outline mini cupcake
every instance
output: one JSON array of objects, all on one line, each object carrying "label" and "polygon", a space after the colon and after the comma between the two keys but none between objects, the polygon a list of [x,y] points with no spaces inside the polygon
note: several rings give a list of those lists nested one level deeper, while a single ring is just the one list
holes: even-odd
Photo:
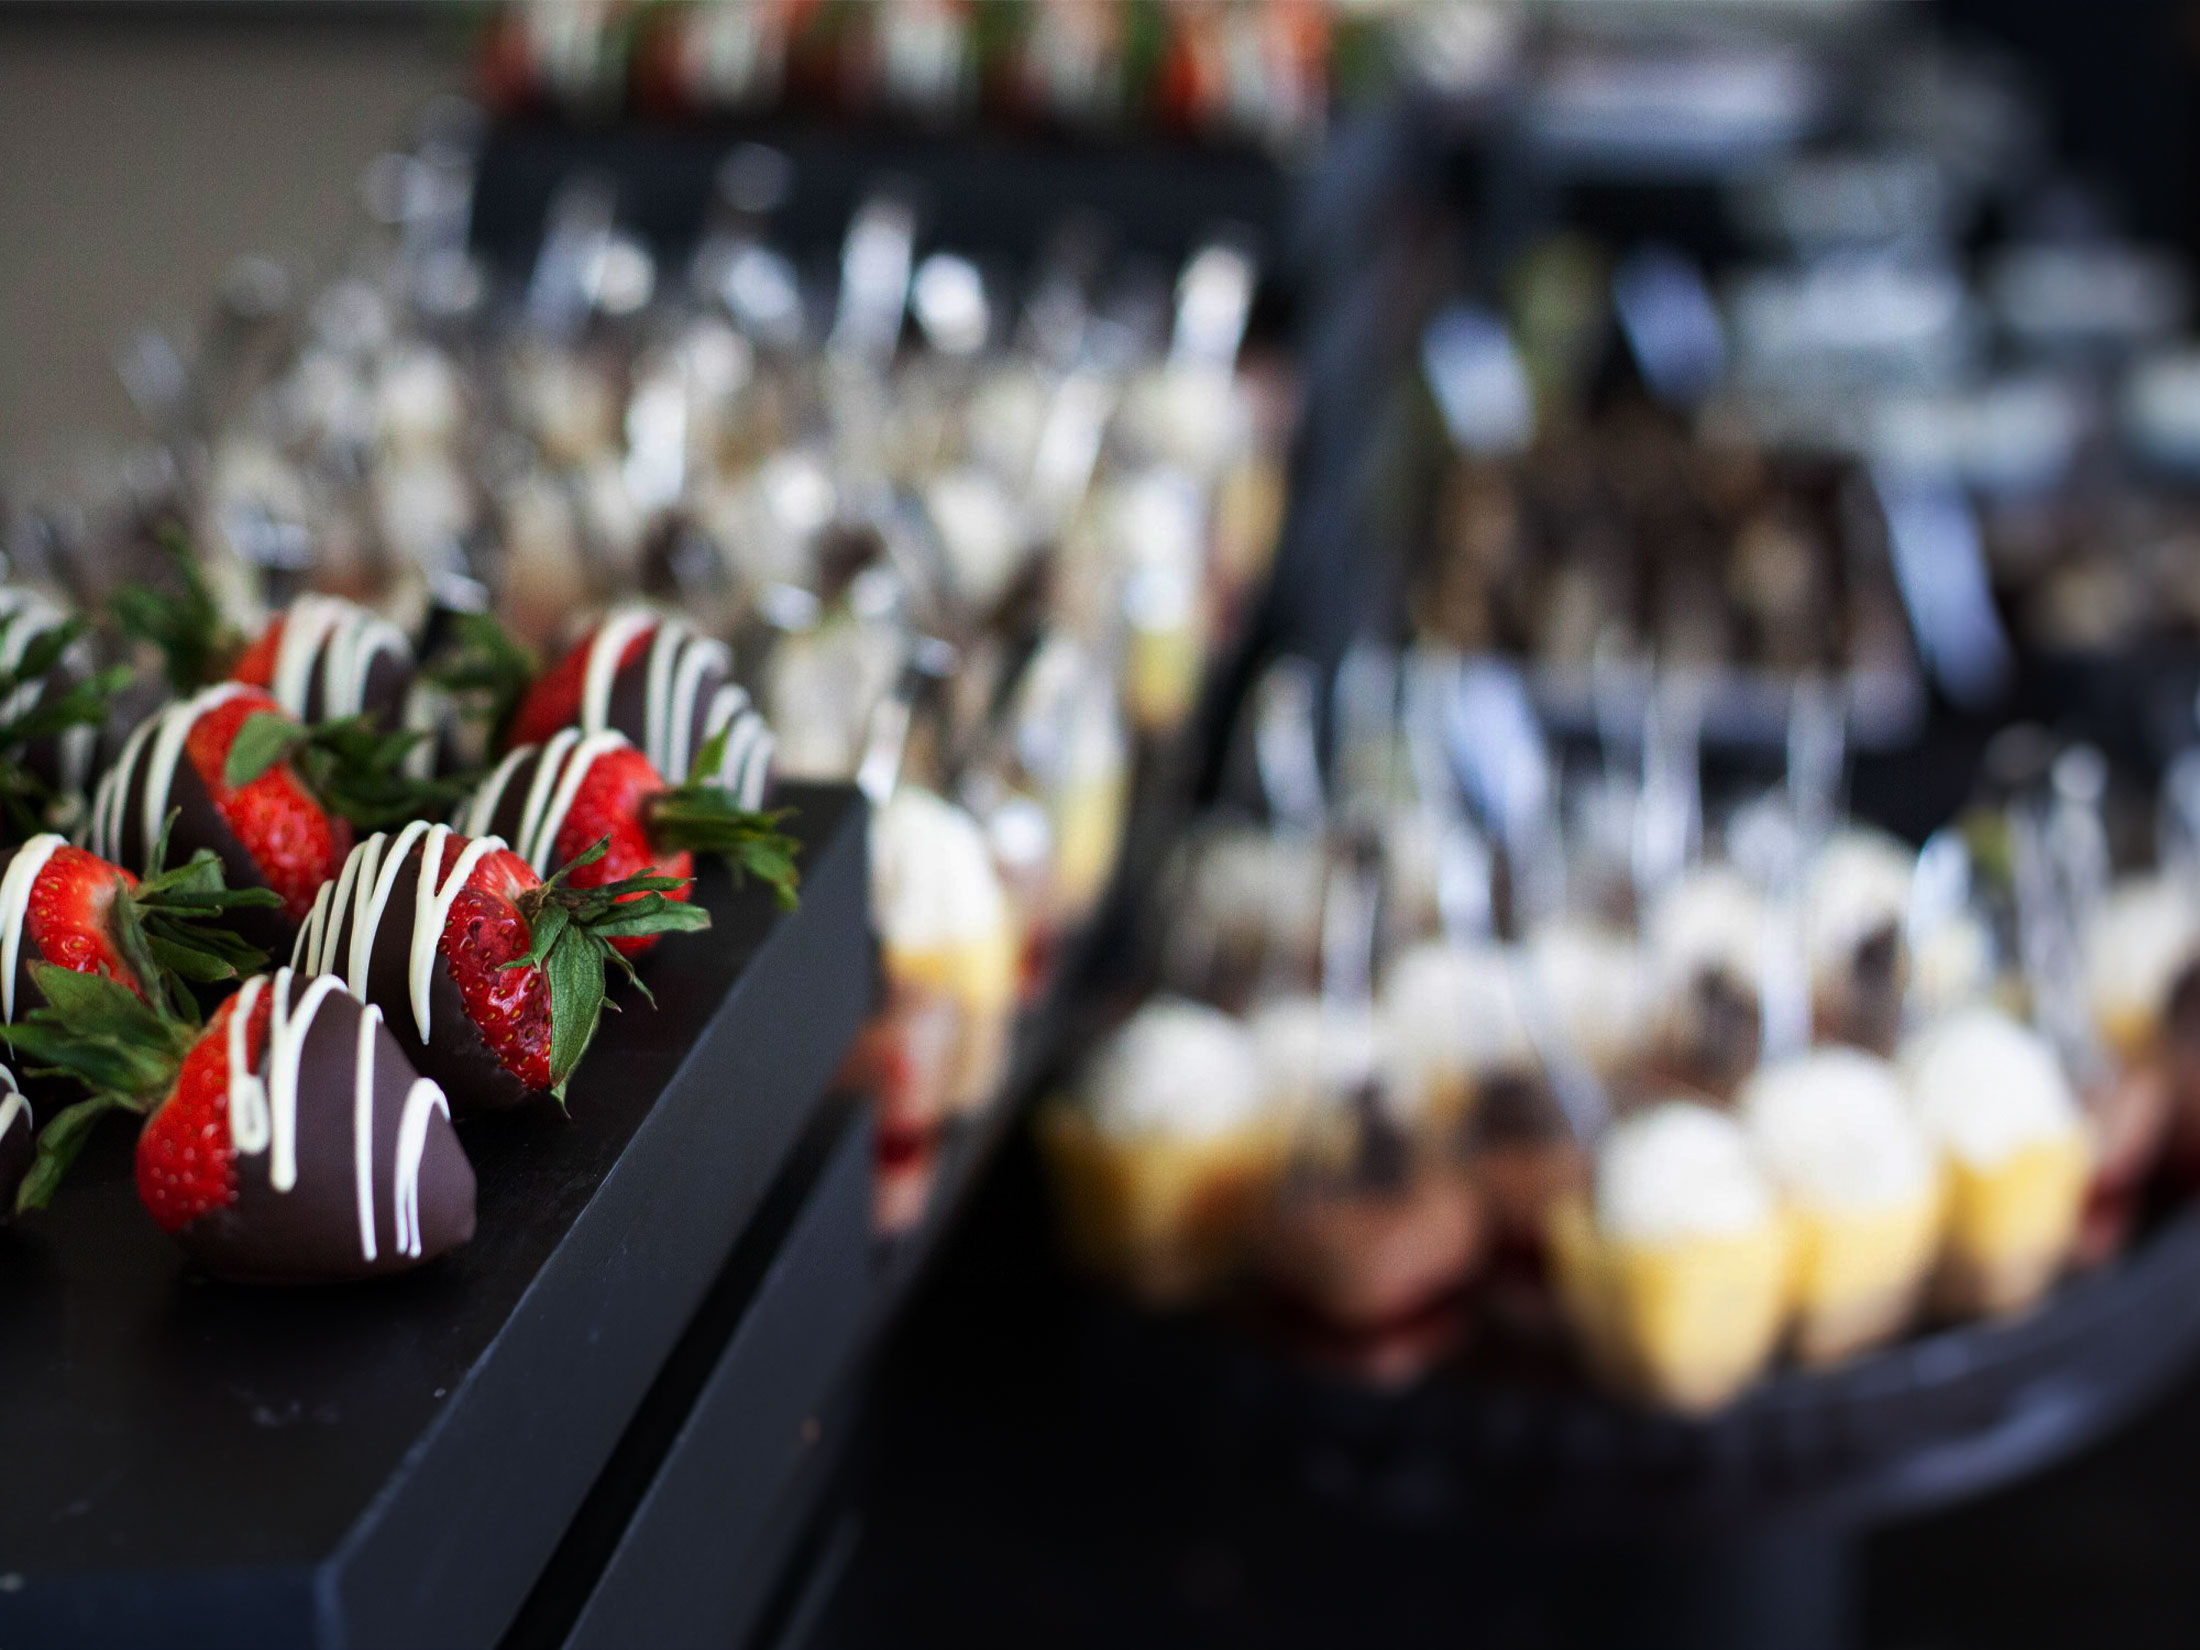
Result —
[{"label": "mini cupcake", "polygon": [[1809,1363],[1834,1362],[1899,1333],[1915,1311],[1935,1258],[1941,1215],[1940,1173],[1936,1152],[1907,1107],[1899,1079],[1889,1063],[1858,1050],[1826,1047],[1753,1073],[1739,1095],[1739,1117],[1759,1160],[1781,1193],[1793,1223],[1797,1245],[1793,1280],[1797,1351]]},{"label": "mini cupcake", "polygon": [[1651,1038],[1652,991],[1636,946],[1627,936],[1601,924],[1567,917],[1537,930],[1527,941],[1526,964],[1536,989],[1542,993],[1557,1030],[1594,1070],[1609,1077],[1639,1063]]},{"label": "mini cupcake", "polygon": [[1853,828],[1839,833],[1821,849],[1812,867],[1805,895],[1805,934],[1811,973],[1815,1019],[1823,1036],[1890,1054],[1899,1036],[1907,966],[1902,939],[1916,857],[1904,845],[1880,833]]},{"label": "mini cupcake", "polygon": [[1075,1100],[1052,1101],[1040,1115],[1038,1136],[1050,1167],[1068,1246],[1079,1263],[1153,1307],[1190,1305],[1229,1277],[1244,1258],[1251,1233],[1283,1170],[1291,1140],[1290,1122],[1267,1100],[1252,1039],[1242,1026],[1217,1010],[1165,998],[1146,1005],[1099,1050]]},{"label": "mini cupcake", "polygon": [[[1002,1077],[1019,979],[1020,937],[981,828],[967,813],[928,791],[904,785],[872,821],[871,849],[873,910],[888,991],[879,1026],[872,1028],[886,1075],[909,1080],[883,1083],[882,1111],[889,1126],[923,1125],[976,1110],[990,1098]],[[937,1060],[917,1060],[918,1051],[938,1045]]]},{"label": "mini cupcake", "polygon": [[2039,1035],[1994,1009],[1975,1006],[1922,1031],[1904,1051],[1901,1066],[1912,1109],[1943,1157],[1949,1203],[1936,1296],[1951,1312],[1995,1314],[2019,1311],[2040,1297],[2061,1270],[2076,1236],[2094,1156],[2078,1101],[2052,1049]]},{"label": "mini cupcake", "polygon": [[1413,1379],[1454,1346],[1465,1326],[1464,1291],[1480,1259],[1484,1229],[1479,1198],[1456,1153],[1434,1149],[1409,1118],[1397,1118],[1371,1081],[1342,1105],[1330,1107],[1310,1131],[1262,1226],[1259,1251],[1262,1273],[1285,1306],[1287,1326],[1302,1353],[1380,1385]]},{"label": "mini cupcake", "polygon": [[2133,1063],[2157,1052],[2173,997],[2182,981],[2200,965],[2200,909],[2184,888],[2166,875],[2129,878],[2117,884],[2095,912],[2082,939],[2089,1012],[2100,1040],[2117,1058]]},{"label": "mini cupcake", "polygon": [[1381,1010],[1392,1081],[1405,1104],[1442,1127],[1463,1120],[1482,1081],[1502,1072],[1533,1070],[1536,1056],[1519,1006],[1513,957],[1501,947],[1433,941],[1410,948],[1393,963],[1385,983]]},{"label": "mini cupcake", "polygon": [[1763,903],[1745,875],[1730,866],[1706,866],[1677,880],[1655,899],[1648,914],[1646,937],[1658,1001],[1658,1041],[1661,1059],[1681,1081],[1720,1096],[1728,1095],[1757,1061],[1760,1042],[1761,962],[1765,923]]},{"label": "mini cupcake", "polygon": [[1763,1370],[1785,1326],[1793,1245],[1788,1225],[1739,1125],[1719,1111],[1687,1101],[1665,1101],[1616,1124],[1599,1149],[1592,1202],[1566,1199],[1553,1215],[1552,1252],[1561,1294],[1597,1371],[1620,1391],[1688,1412],[1708,1412],[1735,1396]]},{"label": "mini cupcake", "polygon": [[1230,1009],[1242,1011],[1264,990],[1310,989],[1315,982],[1322,916],[1323,852],[1320,842],[1245,825],[1217,829],[1192,845],[1186,855],[1180,892],[1170,903],[1169,969],[1181,987]]}]

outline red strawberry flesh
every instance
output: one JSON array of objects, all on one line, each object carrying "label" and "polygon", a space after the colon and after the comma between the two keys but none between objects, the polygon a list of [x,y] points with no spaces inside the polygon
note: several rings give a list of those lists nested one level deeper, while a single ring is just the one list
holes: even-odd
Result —
[{"label": "red strawberry flesh", "polygon": [[[551,1021],[549,988],[540,967],[510,968],[506,965],[527,954],[531,941],[530,925],[516,904],[519,895],[540,884],[531,867],[516,855],[500,849],[483,858],[454,900],[438,946],[474,1026],[502,1065],[532,1090],[551,1087]],[[466,839],[454,836],[447,841],[445,855],[452,861],[467,847]]]},{"label": "red strawberry flesh", "polygon": [[[227,1033],[238,999],[234,995],[218,1009],[184,1059],[174,1087],[144,1125],[136,1148],[136,1176],[140,1199],[162,1229],[174,1234],[204,1215],[235,1203],[238,1193],[228,1115],[229,1066]],[[258,995],[244,1036],[248,1068],[258,1069],[273,1004],[272,992],[263,989]]]},{"label": "red strawberry flesh", "polygon": [[[574,870],[567,879],[570,886],[593,889],[635,874],[650,873],[683,879],[683,886],[667,893],[667,899],[687,900],[686,879],[692,875],[692,856],[684,850],[662,855],[655,851],[646,826],[648,802],[667,788],[643,752],[630,746],[608,750],[594,759],[557,836],[553,849],[556,864],[569,864],[600,840],[609,843],[604,857]],[[654,946],[658,936],[648,935],[612,941],[623,956],[634,957]]]},{"label": "red strawberry flesh", "polygon": [[284,616],[279,614],[269,621],[258,638],[239,658],[229,673],[229,681],[271,690],[274,680],[274,668],[284,629]]},{"label": "red strawberry flesh", "polygon": [[[515,715],[507,737],[507,748],[543,743],[560,730],[576,724],[580,720],[588,660],[594,637],[593,631],[532,684]],[[655,632],[653,625],[630,640],[621,655],[617,669],[622,671],[641,659]]]},{"label": "red strawberry flesh", "polygon": [[265,693],[253,692],[229,698],[198,717],[186,740],[186,754],[229,829],[282,900],[285,914],[295,923],[304,919],[320,886],[335,877],[351,845],[349,825],[325,813],[288,764],[280,761],[247,785],[233,789],[224,782],[224,765],[238,732],[250,717],[263,713],[283,714],[277,702]]},{"label": "red strawberry flesh", "polygon": [[123,961],[111,935],[110,916],[114,901],[136,885],[134,875],[82,849],[66,846],[56,849],[36,878],[26,907],[24,926],[41,960],[75,972],[103,974],[144,996],[144,985]]}]

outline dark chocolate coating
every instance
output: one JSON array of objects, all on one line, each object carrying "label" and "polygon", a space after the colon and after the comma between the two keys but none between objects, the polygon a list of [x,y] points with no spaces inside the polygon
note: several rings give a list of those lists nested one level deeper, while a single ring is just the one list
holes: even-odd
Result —
[{"label": "dark chocolate coating", "polygon": [[[176,818],[169,835],[169,865],[183,864],[200,848],[211,849],[220,860],[226,885],[232,888],[257,888],[269,886],[256,862],[230,829],[187,753],[177,761],[169,793],[169,805]],[[278,963],[288,955],[298,927],[280,907],[236,909],[224,919],[234,932]],[[142,820],[147,763],[142,754],[131,777],[119,843],[118,862],[139,875],[149,874],[152,845],[146,838]]]},{"label": "dark chocolate coating", "polygon": [[[414,843],[396,877],[369,955],[365,999],[381,1007],[385,1023],[416,1070],[441,1084],[456,1116],[519,1105],[537,1094],[505,1067],[474,1026],[438,943],[430,978],[430,1043],[420,1042],[411,1004],[407,977],[424,841]],[[350,901],[334,912],[337,959],[348,958],[353,921]],[[453,835],[446,842],[443,865],[448,866],[469,839]]]},{"label": "dark chocolate coating", "polygon": [[[415,676],[411,662],[385,651],[376,653],[371,660],[362,693],[361,713],[386,732],[401,727],[405,702]],[[332,715],[325,702],[324,671],[329,638],[315,654],[308,680],[301,720],[311,724],[327,719]]]},{"label": "dark chocolate coating", "polygon": [[[416,1075],[386,1025],[376,1034],[371,1138],[372,1200],[376,1253],[371,1262],[363,1256],[356,1177],[354,1119],[360,1003],[339,991],[322,999],[306,1035],[300,1059],[296,1122],[296,1183],[282,1193],[271,1185],[272,1148],[235,1158],[237,1197],[233,1205],[193,1221],[176,1236],[193,1258],[220,1276],[240,1281],[294,1283],[347,1280],[408,1270],[471,1239],[475,1222],[475,1176],[448,1119],[431,1112],[418,1174],[419,1257],[398,1248],[394,1188],[398,1135],[407,1097]],[[291,1002],[300,1000],[312,982],[301,972],[290,979]]]},{"label": "dark chocolate coating", "polygon": [[[638,749],[648,750],[647,694],[650,648],[645,648],[636,658],[615,673],[606,708],[607,728],[624,734]],[[727,674],[713,665],[702,672],[690,711],[688,751],[701,752],[709,709],[719,689],[728,683]],[[674,785],[685,782],[686,774],[661,776]]]},{"label": "dark chocolate coating", "polygon": [[541,762],[543,747],[535,746],[516,764],[504,787],[490,821],[488,833],[499,837],[519,851],[519,833],[527,795]]},{"label": "dark chocolate coating", "polygon": [[0,1224],[12,1217],[18,1191],[33,1162],[35,1153],[33,1120],[29,1110],[25,1108],[17,1111],[0,1133]]}]

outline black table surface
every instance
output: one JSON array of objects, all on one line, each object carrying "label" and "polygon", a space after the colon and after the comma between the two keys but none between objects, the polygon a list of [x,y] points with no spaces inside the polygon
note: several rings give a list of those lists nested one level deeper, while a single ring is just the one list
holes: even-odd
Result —
[{"label": "black table surface", "polygon": [[782,916],[766,891],[706,870],[696,892],[715,920],[709,936],[669,942],[643,965],[657,1011],[627,992],[571,1086],[569,1117],[546,1104],[466,1123],[460,1133],[479,1178],[477,1237],[460,1251],[407,1276],[351,1287],[268,1289],[223,1285],[196,1272],[136,1205],[127,1128],[111,1127],[51,1209],[0,1235],[0,1400],[8,1461],[0,1480],[0,1638],[11,1644],[157,1634],[163,1642],[493,1643],[794,1142],[869,1001],[863,809],[851,791],[790,786],[806,879],[801,911]]}]

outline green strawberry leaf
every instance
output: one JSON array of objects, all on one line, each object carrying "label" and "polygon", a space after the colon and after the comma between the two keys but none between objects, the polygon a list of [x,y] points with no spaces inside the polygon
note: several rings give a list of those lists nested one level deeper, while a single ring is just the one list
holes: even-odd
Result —
[{"label": "green strawberry leaf", "polygon": [[172,568],[178,589],[165,591],[141,584],[125,585],[110,598],[110,611],[118,629],[153,646],[160,652],[171,690],[182,697],[221,680],[250,642],[227,621],[202,574],[190,541],[180,524],[171,522],[159,529],[158,538]]},{"label": "green strawberry leaf", "polygon": [[291,760],[307,783],[328,809],[363,830],[378,830],[444,814],[470,790],[470,777],[420,778],[406,770],[407,757],[431,734],[417,728],[383,732],[370,717],[357,716],[323,721],[308,730]]},{"label": "green strawberry leaf", "polygon": [[112,1111],[132,1109],[127,1103],[110,1094],[98,1094],[65,1107],[46,1124],[37,1137],[34,1160],[18,1189],[15,1205],[17,1213],[45,1207],[100,1120]]},{"label": "green strawberry leaf", "polygon": [[490,749],[501,745],[503,737],[541,666],[535,655],[486,613],[456,614],[453,627],[454,642],[424,667],[420,675],[449,694],[462,717],[481,726]]},{"label": "green strawberry leaf", "polygon": [[567,924],[542,964],[550,994],[552,1042],[550,1061],[553,1091],[562,1099],[568,1079],[594,1036],[604,999],[604,954],[611,949],[584,930]]},{"label": "green strawberry leaf", "polygon": [[102,974],[81,974],[46,962],[33,962],[28,972],[44,1001],[18,1021],[0,1027],[0,1034],[18,1054],[40,1063],[30,1068],[34,1075],[60,1075],[76,1080],[92,1094],[139,1112],[147,1111],[172,1085],[182,1061],[199,1034],[197,1027],[163,1007],[151,1007],[127,987]]},{"label": "green strawberry leaf", "polygon": [[[23,763],[27,746],[79,726],[99,726],[107,719],[113,698],[129,683],[129,671],[118,667],[61,685],[51,676],[87,628],[80,617],[38,630],[11,667],[0,667],[0,706],[24,699],[23,707],[0,720],[0,811],[11,834],[20,841],[54,825],[68,799],[57,796],[50,785]],[[0,643],[4,643],[16,626],[42,624],[43,615],[20,609],[0,620]]]},{"label": "green strawberry leaf", "polygon": [[223,784],[233,790],[252,784],[305,743],[308,730],[287,715],[279,712],[258,712],[247,718],[234,737],[224,763]]}]

